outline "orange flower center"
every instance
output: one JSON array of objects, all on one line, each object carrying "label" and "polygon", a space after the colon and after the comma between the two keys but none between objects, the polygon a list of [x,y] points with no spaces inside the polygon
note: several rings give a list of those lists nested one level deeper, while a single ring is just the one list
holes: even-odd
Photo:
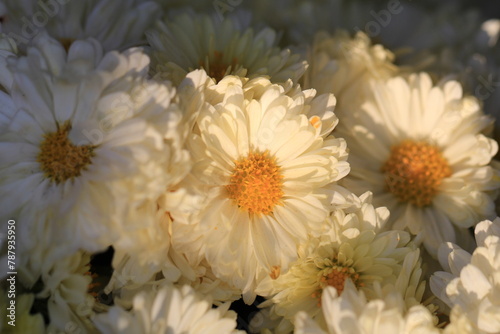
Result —
[{"label": "orange flower center", "polygon": [[46,177],[57,184],[76,177],[80,176],[81,172],[90,164],[94,153],[95,146],[88,145],[84,146],[75,146],[68,138],[68,134],[71,129],[70,122],[63,125],[59,125],[56,132],[45,134],[44,139],[40,145],[40,150],[37,159],[41,169],[44,173]]},{"label": "orange flower center", "polygon": [[262,153],[251,153],[245,158],[235,161],[235,167],[229,183],[226,187],[230,198],[241,208],[247,211],[251,214],[261,214],[268,215],[272,213],[275,206],[280,204],[283,196],[282,183],[283,176],[280,171],[280,167],[276,163],[275,158],[271,158],[267,152]]},{"label": "orange flower center", "polygon": [[330,286],[334,287],[337,291],[339,295],[343,292],[346,279],[350,278],[357,287],[358,284],[359,276],[352,267],[344,267],[334,266],[329,273],[321,277],[320,281],[323,286]]},{"label": "orange flower center", "polygon": [[338,295],[341,295],[345,286],[345,282],[349,277],[356,287],[363,287],[364,283],[360,282],[360,276],[355,270],[355,269],[349,266],[344,266],[338,263],[336,258],[332,260],[330,265],[323,269],[320,274],[319,285],[320,288],[311,295],[314,298],[318,299],[318,306],[321,306],[321,296],[322,292],[325,287],[330,286],[334,287],[337,291]]},{"label": "orange flower center", "polygon": [[406,140],[391,148],[391,154],[389,158],[382,167],[381,171],[385,173],[387,190],[402,202],[410,203],[418,207],[423,207],[431,204],[434,197],[438,191],[438,187],[444,178],[449,177],[452,173],[450,166],[438,148],[424,142],[418,142]]}]

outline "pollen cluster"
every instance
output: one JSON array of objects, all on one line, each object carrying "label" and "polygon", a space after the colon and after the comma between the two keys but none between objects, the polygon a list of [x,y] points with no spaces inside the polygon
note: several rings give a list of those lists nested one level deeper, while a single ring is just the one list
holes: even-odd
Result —
[{"label": "pollen cluster", "polygon": [[322,291],[326,286],[330,286],[334,287],[337,291],[338,295],[341,295],[344,289],[346,281],[349,277],[356,287],[362,287],[364,284],[360,280],[360,276],[353,267],[341,265],[335,257],[333,260],[328,259],[326,262],[327,266],[319,272],[319,284],[320,288],[310,296],[319,300],[319,306],[321,303],[321,297]]},{"label": "pollen cluster", "polygon": [[283,177],[281,173],[280,168],[276,163],[275,159],[269,156],[268,152],[261,153],[253,152],[246,157],[236,161],[233,173],[230,179],[230,183],[226,186],[229,196],[240,208],[245,210],[252,214],[257,214],[270,215],[276,205],[279,205],[283,196],[282,183]]},{"label": "pollen cluster", "polygon": [[349,267],[344,267],[334,266],[329,273],[321,277],[320,281],[322,285],[326,286],[326,285],[334,287],[337,291],[339,295],[343,292],[346,279],[349,278],[352,280],[355,285],[357,285],[359,278],[359,274],[357,274],[353,268]]},{"label": "pollen cluster", "polygon": [[89,145],[83,146],[76,146],[68,139],[68,134],[72,126],[68,123],[59,125],[57,131],[50,133],[44,135],[44,139],[40,145],[40,150],[37,159],[41,169],[44,173],[46,177],[57,184],[79,176],[84,169],[89,165],[94,154],[94,146]]},{"label": "pollen cluster", "polygon": [[425,142],[419,142],[406,140],[391,148],[391,155],[380,170],[385,174],[386,182],[386,187],[399,201],[410,203],[418,207],[424,207],[430,205],[443,179],[451,175],[452,171],[447,161],[438,148]]}]

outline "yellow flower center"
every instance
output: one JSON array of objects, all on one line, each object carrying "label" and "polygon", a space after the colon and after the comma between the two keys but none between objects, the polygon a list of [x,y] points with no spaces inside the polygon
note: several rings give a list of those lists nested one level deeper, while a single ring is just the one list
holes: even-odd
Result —
[{"label": "yellow flower center", "polygon": [[447,161],[437,147],[423,142],[418,142],[406,140],[391,148],[391,154],[389,158],[382,167],[381,171],[385,173],[387,190],[402,202],[410,203],[418,207],[423,207],[431,204],[443,179],[451,175],[452,171]]},{"label": "yellow flower center", "polygon": [[261,214],[268,215],[272,213],[275,206],[279,205],[283,196],[282,183],[283,176],[280,171],[280,167],[276,163],[275,158],[271,158],[267,152],[262,153],[250,153],[247,157],[234,162],[235,164],[234,170],[229,183],[226,187],[230,198],[241,208],[247,211],[251,214]]},{"label": "yellow flower center", "polygon": [[56,132],[45,134],[44,139],[40,145],[40,149],[37,160],[46,177],[57,184],[79,176],[84,168],[91,163],[91,160],[94,155],[93,151],[95,147],[90,145],[84,146],[75,146],[68,138],[68,134],[71,129],[70,122],[63,125],[59,126]]},{"label": "yellow flower center", "polygon": [[336,267],[331,269],[331,272],[324,276],[320,280],[321,284],[325,286],[330,286],[334,287],[337,291],[339,295],[343,292],[346,279],[350,278],[356,286],[359,279],[359,274],[357,274],[353,268],[349,267]]}]

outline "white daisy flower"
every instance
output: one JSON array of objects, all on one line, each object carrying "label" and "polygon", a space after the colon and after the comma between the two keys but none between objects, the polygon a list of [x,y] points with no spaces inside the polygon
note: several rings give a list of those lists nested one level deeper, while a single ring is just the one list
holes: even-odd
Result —
[{"label": "white daisy flower", "polygon": [[[310,233],[317,235],[325,228],[325,220],[335,201],[342,202],[343,192],[339,192],[334,183],[349,172],[345,142],[332,136],[325,140],[321,135],[322,121],[318,115],[333,108],[335,100],[330,96],[317,97],[323,103],[315,103],[310,91],[302,92],[290,96],[286,95],[282,86],[274,84],[262,77],[251,80],[228,75],[216,85],[211,79],[205,93],[208,105],[200,114],[197,123],[197,130],[193,133],[189,143],[193,158],[197,163],[193,168],[192,175],[200,189],[208,195],[204,208],[187,223],[195,224],[198,228],[172,234],[173,242],[179,248],[194,248],[204,253],[216,276],[243,290],[246,302],[251,302],[255,295],[253,291],[256,281],[263,275],[279,276],[280,271],[285,272],[290,261],[296,258],[296,244]],[[174,224],[183,223],[183,216],[173,212]],[[312,115],[309,119],[305,113]]]},{"label": "white daisy flower", "polygon": [[345,291],[339,296],[337,290],[329,286],[322,292],[322,308],[324,323],[315,322],[306,312],[299,312],[295,318],[295,329],[294,333],[299,334],[311,333],[320,334],[339,334],[343,333],[362,334],[405,334],[424,333],[428,334],[441,332],[435,325],[435,321],[430,311],[422,305],[416,305],[406,309],[401,295],[395,292],[383,299],[367,300],[362,290],[358,291],[353,283],[349,279],[345,285]]},{"label": "white daisy flower", "polygon": [[373,94],[360,108],[350,113],[345,113],[338,132],[348,141],[352,171],[342,184],[355,193],[361,193],[368,190],[374,193],[374,205],[386,205],[391,213],[389,227],[408,230],[422,239],[428,251],[435,257],[439,245],[445,241],[454,241],[456,231],[466,236],[468,227],[472,226],[481,218],[495,216],[493,201],[500,186],[498,172],[489,165],[498,148],[497,142],[480,133],[491,124],[491,119],[482,113],[478,101],[472,97],[463,97],[461,87],[457,82],[449,81],[440,86],[434,86],[429,76],[423,73],[404,79],[398,76],[385,82],[373,82],[371,86]]},{"label": "white daisy flower", "polygon": [[100,333],[128,333],[132,334],[151,333],[240,333],[235,330],[236,324],[236,313],[228,311],[229,303],[213,309],[211,299],[198,294],[189,286],[178,288],[168,284],[157,290],[145,291],[137,294],[133,301],[133,308],[129,311],[117,306],[111,307],[108,312],[96,315],[93,320]]},{"label": "white daisy flower", "polygon": [[202,68],[213,78],[219,81],[226,75],[233,75],[244,76],[252,78],[261,75],[268,75],[274,83],[282,83],[290,79],[295,82],[300,78],[306,69],[306,62],[300,59],[300,55],[291,53],[288,49],[280,50],[277,46],[277,34],[271,28],[266,28],[256,31],[244,23],[240,23],[238,16],[221,18],[217,16],[184,13],[177,15],[169,20],[158,22],[155,28],[147,32],[148,41],[151,45],[152,73],[160,77],[177,82],[189,72],[195,69]]},{"label": "white daisy flower", "polygon": [[[273,297],[259,306],[264,307],[271,306],[272,313],[285,318],[280,331],[285,332],[286,320],[292,321],[297,312],[303,311],[314,317],[320,314],[321,294],[326,287],[333,286],[341,296],[346,280],[350,279],[358,289],[363,290],[369,298],[374,298],[377,294],[374,283],[378,281],[385,289],[398,290],[407,299],[409,304],[420,303],[425,286],[420,279],[421,274],[419,253],[410,242],[409,234],[401,231],[379,232],[389,215],[387,208],[374,208],[371,204],[371,194],[367,193],[360,197],[361,203],[358,207],[334,211],[331,217],[331,228],[319,238],[312,238],[299,249],[299,259],[292,263],[288,272],[272,282]],[[257,293],[264,295],[260,288]]]},{"label": "white daisy flower", "polygon": [[[176,91],[166,85],[146,80],[148,57],[135,48],[121,54],[114,52],[103,55],[100,45],[92,40],[75,42],[67,53],[61,44],[43,36],[36,40],[36,47],[30,48],[26,57],[12,58],[11,66],[15,86],[11,94],[16,113],[0,140],[0,154],[8,158],[0,162],[0,188],[2,217],[16,217],[19,221],[19,265],[32,275],[33,284],[41,270],[41,263],[58,258],[81,248],[92,252],[101,250],[122,237],[154,221],[154,215],[138,218],[137,212],[163,194],[175,178],[170,163],[179,147],[174,141],[176,131],[183,131],[179,106],[170,103]],[[45,245],[56,245],[46,251]]]},{"label": "white daisy flower", "polygon": [[323,32],[319,32],[315,35],[311,51],[308,60],[311,66],[304,77],[305,87],[317,89],[319,94],[328,93],[333,93],[339,102],[336,110],[342,114],[352,112],[353,106],[357,101],[361,102],[365,99],[362,95],[370,79],[384,80],[390,78],[398,72],[398,68],[394,64],[394,55],[380,44],[373,45],[369,37],[364,32],[358,32],[352,37],[347,31],[337,30],[333,35]]},{"label": "white daisy flower", "polygon": [[48,0],[44,1],[30,0],[4,0],[6,12],[2,26],[2,31],[12,38],[21,46],[25,47],[41,32],[45,30],[52,36],[60,41],[67,49],[73,41],[80,39],[94,38],[101,42],[105,51],[120,50],[145,43],[144,33],[162,13],[160,5],[156,1],[144,0],[127,0],[123,1],[99,0],[74,1],[62,0]]},{"label": "white daisy flower", "polygon": [[451,243],[443,244],[439,250],[439,260],[445,271],[437,272],[431,277],[430,284],[433,293],[447,304],[452,310],[451,314],[452,328],[463,327],[463,332],[484,333],[500,333],[500,281],[500,217],[492,221],[482,221],[475,227],[475,236],[478,246],[472,254]]}]

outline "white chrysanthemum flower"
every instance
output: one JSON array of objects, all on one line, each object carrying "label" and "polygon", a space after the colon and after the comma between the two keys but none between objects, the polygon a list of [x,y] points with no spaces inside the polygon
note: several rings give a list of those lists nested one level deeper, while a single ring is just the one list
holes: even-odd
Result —
[{"label": "white chrysanthemum flower", "polygon": [[[285,94],[283,86],[277,85],[262,77],[251,80],[228,75],[216,85],[211,79],[204,94],[208,105],[198,118],[197,127],[190,140],[190,149],[197,164],[193,168],[192,175],[198,185],[208,196],[204,208],[188,222],[196,225],[196,229],[172,234],[173,242],[180,250],[184,245],[204,252],[216,276],[243,290],[246,302],[251,302],[255,295],[253,291],[255,285],[262,275],[279,276],[280,270],[286,271],[289,263],[296,258],[296,244],[310,233],[317,235],[326,228],[325,221],[334,201],[343,196],[333,184],[349,172],[345,142],[332,136],[325,139],[321,136],[322,122],[319,115],[333,109],[335,102],[332,96],[321,96],[314,99],[311,91],[295,92],[291,97]],[[183,216],[173,213],[174,224],[183,223]]]},{"label": "white chrysanthemum flower", "polygon": [[[475,227],[475,235],[478,247],[474,251],[472,255],[451,243],[443,244],[439,250],[439,260],[446,272],[436,272],[431,278],[430,282],[433,293],[451,308],[452,322],[463,323],[464,332],[485,333],[500,333],[500,217],[492,221],[482,221]],[[462,327],[457,324],[453,324],[451,328]],[[473,331],[465,330],[472,327]]]},{"label": "white chrysanthemum flower", "polygon": [[[131,218],[138,222],[133,233],[122,233],[119,239],[112,244],[114,250],[113,263],[114,273],[121,277],[118,287],[130,280],[139,284],[144,283],[161,271],[168,278],[176,282],[179,278],[180,272],[170,257],[171,217],[169,213],[172,210],[187,212],[201,208],[203,197],[198,194],[192,193],[182,185],[188,181],[184,180],[192,165],[191,157],[185,146],[185,141],[203,103],[204,80],[202,84],[198,79],[200,70],[189,74],[181,83],[173,100],[172,108],[177,107],[182,114],[182,120],[169,123],[165,133],[165,139],[172,148],[164,153],[168,163],[164,168],[164,172],[168,182],[162,193],[148,201],[137,210],[132,210]],[[145,217],[152,218],[145,221]]]},{"label": "white chrysanthemum flower", "polygon": [[480,133],[491,124],[492,120],[481,112],[479,102],[474,97],[463,97],[461,87],[457,82],[449,81],[440,86],[434,86],[429,76],[423,73],[404,79],[398,76],[385,82],[373,82],[371,88],[374,95],[358,109],[346,114],[338,129],[340,134],[348,141],[352,171],[342,184],[355,193],[362,193],[369,190],[374,193],[374,205],[386,205],[391,213],[389,227],[408,230],[422,239],[429,252],[435,256],[441,242],[455,240],[456,230],[465,236],[468,228],[472,226],[481,218],[495,216],[493,200],[500,185],[497,171],[489,165],[498,148],[497,142]]},{"label": "white chrysanthemum flower", "polygon": [[320,334],[340,334],[344,333],[361,334],[409,334],[422,333],[429,334],[442,332],[435,325],[434,317],[430,311],[422,305],[416,305],[409,308],[405,308],[402,296],[396,292],[392,293],[383,299],[368,300],[362,291],[358,291],[353,283],[348,279],[343,293],[339,297],[336,289],[329,287],[322,292],[322,307],[324,323],[315,322],[306,312],[299,312],[295,319],[295,329],[294,333],[299,334],[311,333]]},{"label": "white chrysanthemum flower", "polygon": [[342,114],[352,112],[354,103],[366,100],[362,95],[370,79],[385,80],[396,74],[398,69],[394,64],[394,55],[380,44],[373,45],[369,37],[364,32],[358,32],[352,37],[347,31],[339,30],[333,36],[325,32],[318,32],[315,36],[309,58],[310,67],[305,76],[305,87],[317,89],[319,93],[333,93],[338,100],[337,111]]},{"label": "white chrysanthemum flower", "polygon": [[[32,274],[33,284],[40,272],[40,266],[50,258],[54,260],[82,248],[93,252],[103,249],[115,241],[154,221],[154,216],[138,216],[137,212],[157,199],[176,178],[176,169],[184,173],[185,166],[171,167],[180,145],[176,143],[177,131],[182,131],[181,114],[178,105],[171,103],[176,91],[164,84],[146,80],[148,57],[135,48],[122,54],[111,52],[103,55],[100,45],[92,40],[75,42],[67,54],[62,44],[43,36],[36,40],[36,46],[29,49],[26,57],[10,58],[14,84],[11,94],[16,114],[1,136],[0,154],[8,158],[0,162],[0,188],[2,217],[18,217],[19,265]],[[47,244],[56,245],[46,251]]]},{"label": "white chrysanthemum flower", "polygon": [[[158,223],[147,229],[142,230],[135,234],[137,243],[140,247],[132,247],[132,250],[123,249],[115,250],[113,257],[113,274],[110,281],[105,290],[107,294],[112,293],[119,295],[122,302],[130,301],[138,290],[142,290],[146,286],[156,286],[167,282],[174,283],[178,286],[183,285],[191,285],[197,292],[211,296],[215,305],[222,302],[238,300],[241,296],[241,290],[235,288],[216,278],[204,257],[190,247],[184,252],[175,250],[170,243],[171,233],[180,233],[173,230],[170,214],[158,211]],[[174,229],[184,229],[187,236],[193,232],[194,225],[177,224]]]},{"label": "white chrysanthemum flower", "polygon": [[[10,334],[23,334],[27,333],[38,334],[46,333],[44,322],[42,315],[38,313],[32,314],[31,311],[35,298],[35,294],[27,293],[21,294],[18,289],[16,295],[16,299],[8,299],[8,291],[0,288],[0,316],[2,320],[0,322],[0,329],[1,333]],[[11,300],[15,300],[15,304],[11,304]],[[17,290],[20,285],[17,285]]]},{"label": "white chrysanthemum flower", "polygon": [[62,259],[55,263],[52,267],[46,268],[42,274],[41,279],[43,283],[43,290],[36,294],[37,299],[47,299],[47,308],[50,321],[48,327],[48,331],[64,331],[70,328],[79,328],[84,332],[93,332],[93,326],[90,318],[93,314],[94,297],[88,293],[92,280],[92,278],[88,272],[90,260],[90,255],[79,252]]},{"label": "white chrysanthemum flower", "polygon": [[223,19],[217,16],[182,14],[164,22],[158,22],[156,28],[147,32],[148,40],[151,45],[152,73],[160,77],[177,82],[193,69],[204,68],[209,76],[219,81],[226,75],[238,75],[252,78],[261,75],[268,75],[274,83],[283,83],[290,79],[296,82],[302,75],[306,69],[306,62],[300,59],[299,54],[292,54],[289,49],[280,50],[277,46],[277,34],[271,28],[265,28],[259,31],[255,31],[246,24],[239,22],[237,17],[233,18],[227,17]]},{"label": "white chrysanthemum flower", "polygon": [[95,38],[102,44],[105,51],[120,50],[145,43],[144,33],[162,13],[160,5],[156,1],[146,0],[127,0],[121,1],[99,0],[74,1],[64,0],[50,0],[46,1],[28,0],[4,0],[6,12],[2,26],[2,32],[6,33],[21,46],[26,46],[44,30],[57,39],[67,48],[74,41],[80,39]]},{"label": "white chrysanthemum flower", "polygon": [[134,297],[132,310],[128,311],[118,306],[111,307],[108,312],[96,315],[93,320],[100,332],[105,334],[118,333],[143,334],[152,333],[240,333],[235,330],[236,324],[236,313],[228,311],[229,303],[223,305],[218,308],[213,308],[210,298],[204,298],[198,294],[189,286],[178,288],[170,285],[166,285],[156,291],[152,290],[139,293]]},{"label": "white chrysanthemum flower", "polygon": [[477,329],[475,325],[471,321],[470,317],[464,312],[462,310],[459,306],[455,306],[450,313],[450,318],[449,322],[444,329],[443,333],[448,334],[479,334]]},{"label": "white chrysanthemum flower", "polygon": [[[371,204],[371,195],[367,193],[360,197],[361,203],[358,207],[334,211],[331,217],[331,229],[319,238],[313,238],[299,249],[299,259],[291,265],[289,271],[272,282],[273,296],[260,306],[264,307],[271,306],[272,312],[291,321],[297,312],[304,311],[313,317],[320,314],[321,292],[328,286],[333,286],[341,295],[347,278],[352,280],[356,287],[364,291],[369,298],[374,298],[376,294],[374,283],[378,282],[384,287],[389,284],[391,290],[397,290],[407,299],[409,304],[420,303],[425,286],[420,280],[421,272],[419,254],[410,243],[409,233],[400,231],[379,232],[389,215],[387,208],[374,208]],[[286,332],[285,320],[280,331]],[[265,294],[258,289],[259,294]]]}]

